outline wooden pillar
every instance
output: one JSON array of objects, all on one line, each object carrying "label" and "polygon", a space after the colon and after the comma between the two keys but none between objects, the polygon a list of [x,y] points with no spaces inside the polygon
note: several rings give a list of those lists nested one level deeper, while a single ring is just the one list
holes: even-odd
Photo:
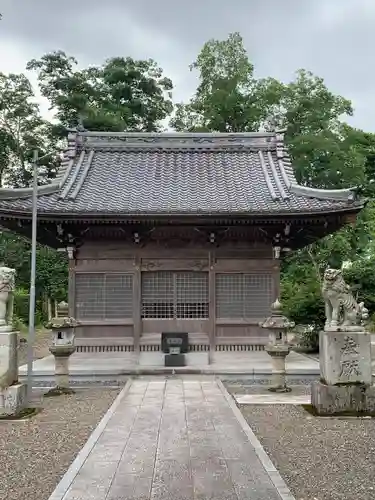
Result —
[{"label": "wooden pillar", "polygon": [[76,296],[75,298],[76,292],[75,279],[76,257],[76,249],[69,248],[67,249],[68,257],[68,308],[69,316],[76,318]]},{"label": "wooden pillar", "polygon": [[134,342],[134,350],[138,355],[140,351],[141,324],[142,326],[141,315],[141,259],[137,255],[134,260],[133,290],[133,320]]},{"label": "wooden pillar", "polygon": [[278,259],[273,259],[273,265],[272,269],[273,269],[272,273],[273,279],[273,303],[277,299],[281,300],[280,297],[280,260]]},{"label": "wooden pillar", "polygon": [[209,253],[209,344],[210,348],[209,357],[209,362],[211,362],[213,355],[215,351],[216,341],[216,297],[215,268],[215,253],[212,249]]}]

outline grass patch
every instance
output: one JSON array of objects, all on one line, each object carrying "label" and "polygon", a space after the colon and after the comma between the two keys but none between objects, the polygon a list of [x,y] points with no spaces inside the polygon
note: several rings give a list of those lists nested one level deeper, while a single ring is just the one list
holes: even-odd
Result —
[{"label": "grass patch", "polygon": [[70,395],[75,394],[75,391],[74,390],[70,388],[59,387],[55,387],[51,389],[46,393],[45,392],[44,397],[55,397],[63,395]]},{"label": "grass patch", "polygon": [[23,409],[19,412],[15,414],[11,415],[0,415],[0,422],[3,421],[8,421],[25,420],[31,418],[36,415],[42,411],[42,408],[38,407],[36,408],[25,408]]},{"label": "grass patch", "polygon": [[371,418],[375,418],[375,411],[362,411],[364,412],[358,411],[343,411],[332,413],[327,413],[321,414],[310,404],[302,404],[301,407],[311,415],[318,417],[355,417],[359,418],[364,417]]},{"label": "grass patch", "polygon": [[289,393],[293,390],[289,387],[285,386],[286,387],[269,387],[266,389],[270,392],[275,393]]}]

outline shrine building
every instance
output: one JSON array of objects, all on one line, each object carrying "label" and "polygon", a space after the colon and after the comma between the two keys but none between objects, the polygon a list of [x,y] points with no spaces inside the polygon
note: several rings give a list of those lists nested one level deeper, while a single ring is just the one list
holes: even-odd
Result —
[{"label": "shrine building", "polygon": [[[37,239],[42,244],[67,251],[69,259],[69,313],[81,323],[75,334],[79,351],[122,351],[159,350],[161,332],[189,332],[190,351],[263,349],[268,334],[258,325],[270,312],[270,305],[279,295],[280,259],[289,252],[303,247],[355,221],[356,215],[363,207],[364,201],[357,198],[355,189],[330,190],[316,189],[297,184],[281,133],[123,133],[76,131],[70,133],[59,173],[52,183],[38,187]],[[0,190],[0,225],[31,239],[32,189],[4,189]]]}]

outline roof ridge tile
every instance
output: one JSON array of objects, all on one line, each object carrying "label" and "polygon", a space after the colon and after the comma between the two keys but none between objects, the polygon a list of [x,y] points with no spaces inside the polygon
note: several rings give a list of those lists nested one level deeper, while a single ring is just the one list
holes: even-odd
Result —
[{"label": "roof ridge tile", "polygon": [[258,151],[258,155],[259,157],[262,170],[267,186],[270,195],[273,200],[273,201],[277,201],[279,198],[276,193],[273,187],[270,175],[269,174],[262,151]]},{"label": "roof ridge tile", "polygon": [[[68,195],[72,188],[76,180],[79,173],[79,171],[84,160],[85,155],[85,151],[83,150],[82,150],[79,157],[78,161],[75,166],[75,168],[72,168],[70,172],[68,177],[70,176],[69,182],[64,183],[64,188],[59,194],[59,198],[63,200],[65,200],[68,196]],[[67,177],[66,182],[68,179]]]}]

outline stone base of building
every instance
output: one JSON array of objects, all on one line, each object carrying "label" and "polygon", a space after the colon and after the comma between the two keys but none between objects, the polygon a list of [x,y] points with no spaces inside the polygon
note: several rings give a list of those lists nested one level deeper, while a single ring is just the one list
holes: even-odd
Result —
[{"label": "stone base of building", "polygon": [[185,354],[165,354],[165,366],[168,367],[174,367],[185,366]]},{"label": "stone base of building", "polygon": [[0,416],[7,416],[16,415],[22,411],[25,407],[27,390],[27,384],[18,383],[4,389],[0,394]]},{"label": "stone base of building", "polygon": [[209,365],[209,352],[189,352],[185,354],[165,354],[160,351],[153,352],[140,352],[137,362],[140,367],[164,367],[162,366],[171,367],[200,367]]},{"label": "stone base of building", "polygon": [[311,403],[317,415],[340,415],[344,414],[356,416],[367,415],[375,415],[375,386],[360,384],[355,384],[327,385],[320,381],[313,381],[311,388]]},{"label": "stone base of building", "polygon": [[[89,338],[79,337],[75,338],[76,351],[80,353],[99,353],[122,352],[134,352],[138,350],[141,352],[161,352],[161,333],[157,334],[146,334],[141,336],[138,348],[134,343],[133,337],[127,337],[123,338],[106,336]],[[243,352],[263,351],[265,346],[268,342],[268,336],[260,337],[216,337],[214,346],[210,345],[208,334],[189,334],[189,353],[217,351],[222,352],[245,351]]]}]

